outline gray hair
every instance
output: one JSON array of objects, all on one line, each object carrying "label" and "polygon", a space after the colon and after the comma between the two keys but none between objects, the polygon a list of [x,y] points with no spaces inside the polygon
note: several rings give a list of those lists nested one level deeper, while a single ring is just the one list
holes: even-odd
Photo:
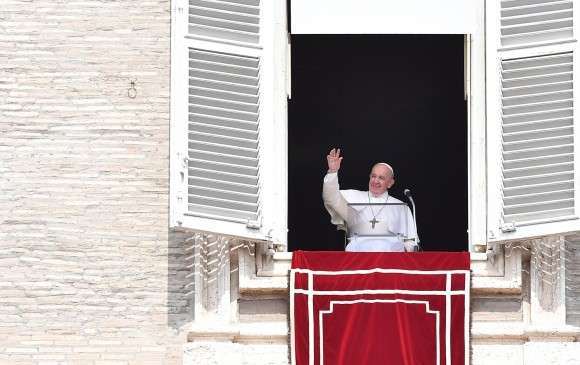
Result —
[{"label": "gray hair", "polygon": [[373,165],[373,168],[378,165],[382,165],[386,167],[390,170],[392,176],[394,179],[395,174],[394,173],[394,169],[388,164],[384,162],[378,162]]}]

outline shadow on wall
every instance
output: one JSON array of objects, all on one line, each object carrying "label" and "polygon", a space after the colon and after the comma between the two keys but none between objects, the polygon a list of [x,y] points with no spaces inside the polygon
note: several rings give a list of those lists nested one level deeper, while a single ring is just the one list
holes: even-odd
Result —
[{"label": "shadow on wall", "polygon": [[168,241],[168,275],[167,279],[168,291],[167,305],[168,311],[168,326],[179,331],[185,325],[190,324],[194,318],[194,255],[194,241],[191,233],[177,232],[169,228]]},{"label": "shadow on wall", "polygon": [[580,246],[580,234],[566,238],[565,250],[566,260],[564,264],[565,266],[565,275],[566,321],[568,325],[576,326],[580,327]]}]

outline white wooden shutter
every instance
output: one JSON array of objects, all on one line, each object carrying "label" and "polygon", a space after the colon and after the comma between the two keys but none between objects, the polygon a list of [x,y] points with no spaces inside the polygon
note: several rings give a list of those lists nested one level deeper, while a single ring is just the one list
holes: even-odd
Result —
[{"label": "white wooden shutter", "polygon": [[487,2],[487,20],[488,133],[489,195],[489,240],[514,239],[579,230],[577,189],[578,139],[576,135],[574,98],[576,86],[574,80],[575,59],[574,18],[572,1],[528,0],[504,0]]},{"label": "white wooden shutter", "polygon": [[172,50],[172,151],[172,225],[198,230],[253,239],[285,241],[285,237],[277,236],[274,232],[285,232],[285,204],[279,204],[280,195],[273,197],[271,185],[284,186],[272,165],[284,165],[285,157],[275,153],[272,148],[277,137],[273,132],[279,122],[274,101],[278,83],[284,88],[285,80],[279,80],[284,68],[275,63],[272,35],[285,32],[284,23],[278,19],[272,3],[264,0],[181,0],[173,10],[175,22]]}]

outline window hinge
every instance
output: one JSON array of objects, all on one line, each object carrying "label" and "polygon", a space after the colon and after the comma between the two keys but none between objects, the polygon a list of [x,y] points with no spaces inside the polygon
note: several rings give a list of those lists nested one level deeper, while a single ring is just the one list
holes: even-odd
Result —
[{"label": "window hinge", "polygon": [[503,223],[502,225],[501,223],[500,230],[504,233],[516,232],[516,228],[515,223]]}]

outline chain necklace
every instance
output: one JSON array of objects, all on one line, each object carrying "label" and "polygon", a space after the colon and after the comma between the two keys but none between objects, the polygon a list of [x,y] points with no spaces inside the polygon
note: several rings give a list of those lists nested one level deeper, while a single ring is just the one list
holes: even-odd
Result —
[{"label": "chain necklace", "polygon": [[[372,229],[374,229],[377,222],[378,223],[381,222],[375,218],[381,213],[381,212],[385,207],[387,205],[382,205],[382,206],[376,214],[375,213],[373,209],[372,205],[369,205],[373,219],[368,222],[372,224]],[[368,198],[369,204],[373,204],[371,202],[370,192],[367,191]],[[385,200],[385,204],[387,203],[390,196],[389,196],[387,192],[387,197]]]}]

